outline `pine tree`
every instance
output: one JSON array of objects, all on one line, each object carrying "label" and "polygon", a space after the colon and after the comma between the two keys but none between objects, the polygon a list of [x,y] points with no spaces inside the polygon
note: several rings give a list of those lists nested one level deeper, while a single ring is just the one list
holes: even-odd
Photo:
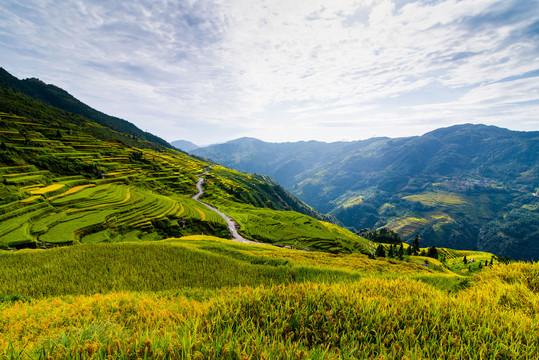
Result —
[{"label": "pine tree", "polygon": [[384,245],[379,245],[376,250],[375,256],[378,257],[384,257],[386,256],[384,247],[382,246]]},{"label": "pine tree", "polygon": [[463,259],[463,263],[466,264],[468,263],[466,255],[465,255]]},{"label": "pine tree", "polygon": [[393,258],[395,254],[393,245],[390,245],[387,256],[391,258]]},{"label": "pine tree", "polygon": [[404,255],[404,251],[403,244],[401,241],[400,246],[397,253],[397,257],[400,259],[402,259]]},{"label": "pine tree", "polygon": [[412,248],[413,250],[413,247],[412,246],[408,246],[406,250],[406,255],[411,256],[413,252]]},{"label": "pine tree", "polygon": [[412,245],[413,247],[413,251],[414,255],[417,255],[419,251],[419,237],[420,236],[416,235]]},{"label": "pine tree", "polygon": [[433,246],[429,247],[427,252],[427,256],[433,258],[438,258],[438,253],[436,248],[433,244]]}]

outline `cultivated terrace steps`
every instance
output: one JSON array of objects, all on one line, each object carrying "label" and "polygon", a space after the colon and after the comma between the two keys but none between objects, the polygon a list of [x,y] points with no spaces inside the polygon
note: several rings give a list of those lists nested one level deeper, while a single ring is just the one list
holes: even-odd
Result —
[{"label": "cultivated terrace steps", "polygon": [[[19,116],[0,113],[0,135],[2,162],[0,169],[0,179],[3,195],[0,204],[0,248],[45,247],[90,241],[108,241],[121,238],[121,234],[130,233],[130,239],[144,236],[149,232],[161,233],[160,238],[170,235],[185,235],[226,228],[225,221],[205,207],[189,198],[196,193],[196,173],[200,173],[207,164],[170,149],[154,150],[125,147],[118,143],[98,139],[90,135],[71,130],[50,127],[37,120],[31,121]],[[156,221],[161,221],[161,226],[167,230],[155,228]],[[79,168],[83,170],[83,175],[76,174]],[[50,169],[44,168],[41,164],[50,165]]]}]

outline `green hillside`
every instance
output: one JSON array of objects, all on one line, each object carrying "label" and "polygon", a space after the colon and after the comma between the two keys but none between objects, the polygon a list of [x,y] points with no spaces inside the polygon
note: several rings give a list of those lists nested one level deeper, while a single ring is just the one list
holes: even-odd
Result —
[{"label": "green hillside", "polygon": [[463,249],[474,249],[487,251],[517,259],[539,259],[539,196],[539,132],[518,132],[491,126],[466,124],[436,130],[422,136],[406,138],[374,138],[362,141],[327,143],[313,141],[292,143],[267,143],[253,138],[244,138],[217,145],[196,149],[194,153],[240,171],[270,175],[287,189],[318,210],[334,216],[348,227],[357,229],[386,227],[396,231],[408,242],[419,234],[424,244]]},{"label": "green hillside", "polygon": [[107,115],[84,104],[64,90],[56,86],[45,83],[36,78],[32,78],[20,80],[10,74],[4,69],[0,67],[0,87],[12,90],[49,105],[51,105],[69,112],[83,116],[97,123],[119,132],[152,142],[161,146],[171,147],[166,141],[150,133],[142,131],[133,124],[125,120],[115,117]]},{"label": "green hillside", "polygon": [[[7,89],[0,89],[0,248],[50,247],[65,244],[152,240],[189,235],[202,234],[229,237],[225,220],[204,205],[190,198],[196,194],[197,174],[202,173],[209,163],[195,159],[182,152],[103,127],[86,118],[41,103]],[[256,178],[224,168],[214,168],[206,177],[206,192],[202,199],[225,211],[239,223],[244,236],[264,242],[271,242],[330,251],[362,251],[365,240],[352,233],[342,234],[324,225],[330,218],[320,214],[287,192],[275,182],[261,176]],[[247,213],[256,217],[256,226],[246,218]]]}]

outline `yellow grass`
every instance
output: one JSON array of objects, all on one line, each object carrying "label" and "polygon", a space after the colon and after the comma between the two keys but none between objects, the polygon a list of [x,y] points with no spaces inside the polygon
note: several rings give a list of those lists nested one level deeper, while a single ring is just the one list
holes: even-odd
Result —
[{"label": "yellow grass", "polygon": [[200,215],[201,216],[201,220],[204,221],[206,219],[206,215],[203,211],[198,208],[195,208]]},{"label": "yellow grass", "polygon": [[35,195],[30,197],[29,197],[25,199],[21,200],[21,203],[29,203],[34,201],[42,197],[39,195]]},{"label": "yellow grass", "polygon": [[46,187],[32,190],[29,190],[30,193],[34,195],[42,195],[51,192],[55,191],[62,188],[63,187],[65,187],[65,184],[53,184]]},{"label": "yellow grass", "polygon": [[85,185],[76,186],[74,187],[69,189],[65,192],[48,198],[48,200],[53,200],[57,198],[69,195],[77,192],[88,187],[92,187],[96,185],[94,184],[87,184]]},{"label": "yellow grass", "polygon": [[419,202],[425,205],[432,206],[462,205],[466,203],[465,199],[459,195],[453,193],[442,191],[436,192],[427,192],[422,194],[406,196],[402,199]]}]

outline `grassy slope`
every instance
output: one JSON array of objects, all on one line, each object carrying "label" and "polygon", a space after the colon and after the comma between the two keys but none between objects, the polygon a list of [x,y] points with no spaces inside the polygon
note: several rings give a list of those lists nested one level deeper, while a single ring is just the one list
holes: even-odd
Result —
[{"label": "grassy slope", "polygon": [[[8,266],[0,267],[0,299],[0,346],[7,357],[35,358],[50,356],[56,358],[79,358],[134,357],[186,359],[215,358],[400,358],[533,358],[539,349],[537,318],[539,307],[538,264],[495,265],[475,274],[467,288],[461,288],[471,278],[440,272],[410,263],[385,260],[371,260],[363,255],[334,254],[282,249],[266,245],[239,244],[217,238],[193,236],[156,242],[72,246],[47,251],[31,250],[0,254],[0,261]],[[30,296],[36,297],[30,301],[17,301]],[[109,258],[105,265],[98,259]]]},{"label": "grassy slope", "polygon": [[[227,236],[226,226],[223,220],[204,206],[189,199],[196,193],[196,174],[203,172],[208,163],[171,149],[154,146],[104,128],[84,118],[44,105],[3,89],[0,105],[20,111],[25,116],[0,113],[0,140],[3,144],[0,154],[0,193],[5,196],[0,207],[0,247],[31,247],[82,242],[111,242],[142,239],[146,240],[193,234],[212,234],[218,236]],[[205,200],[225,210],[241,224],[244,235],[260,241],[292,243],[298,246],[336,251],[363,251],[364,247],[357,245],[365,241],[353,234],[293,211],[297,210],[319,218],[325,218],[286,192],[278,185],[224,168],[212,169],[209,187],[216,189]],[[255,215],[256,224],[241,217],[247,213]],[[279,226],[274,226],[274,217],[278,217]],[[283,212],[274,209],[288,210]]]}]

